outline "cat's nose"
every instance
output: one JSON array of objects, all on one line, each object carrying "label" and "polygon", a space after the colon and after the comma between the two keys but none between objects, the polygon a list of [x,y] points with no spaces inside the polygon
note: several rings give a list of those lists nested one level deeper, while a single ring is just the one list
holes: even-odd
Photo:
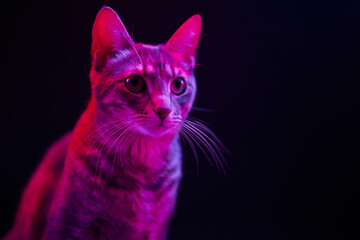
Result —
[{"label": "cat's nose", "polygon": [[163,120],[168,116],[171,111],[171,109],[167,108],[159,108],[161,107],[154,109],[154,112],[159,116],[161,120]]},{"label": "cat's nose", "polygon": [[166,117],[170,114],[171,110],[171,101],[169,97],[164,95],[159,95],[154,98],[152,103],[153,109],[153,110],[160,118],[162,120],[166,119]]}]

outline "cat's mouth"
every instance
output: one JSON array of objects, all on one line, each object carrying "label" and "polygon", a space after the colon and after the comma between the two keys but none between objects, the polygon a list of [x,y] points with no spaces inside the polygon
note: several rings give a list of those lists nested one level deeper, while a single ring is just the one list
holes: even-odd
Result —
[{"label": "cat's mouth", "polygon": [[166,135],[168,135],[176,133],[176,130],[181,126],[176,122],[161,121],[157,123],[140,125],[138,129],[140,133],[141,133],[148,136],[154,137],[158,137]]}]

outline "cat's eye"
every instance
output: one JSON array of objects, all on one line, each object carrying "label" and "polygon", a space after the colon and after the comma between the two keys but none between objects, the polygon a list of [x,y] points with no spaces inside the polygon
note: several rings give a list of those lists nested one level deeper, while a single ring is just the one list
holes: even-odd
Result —
[{"label": "cat's eye", "polygon": [[177,78],[173,80],[170,87],[171,87],[171,91],[176,95],[180,95],[184,93],[186,89],[186,83],[184,79],[182,78]]},{"label": "cat's eye", "polygon": [[125,80],[125,85],[128,90],[134,93],[139,93],[143,91],[145,87],[145,83],[143,79],[143,78],[138,75],[133,75],[129,77]]}]

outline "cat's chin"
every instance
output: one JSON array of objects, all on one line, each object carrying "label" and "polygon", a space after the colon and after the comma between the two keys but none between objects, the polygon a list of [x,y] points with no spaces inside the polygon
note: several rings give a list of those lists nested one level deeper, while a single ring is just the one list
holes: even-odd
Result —
[{"label": "cat's chin", "polygon": [[152,127],[139,126],[137,129],[137,131],[141,134],[145,136],[154,138],[167,137],[175,136],[177,131],[177,127],[175,126],[167,127],[169,126],[160,125],[156,125],[158,126],[150,126]]}]

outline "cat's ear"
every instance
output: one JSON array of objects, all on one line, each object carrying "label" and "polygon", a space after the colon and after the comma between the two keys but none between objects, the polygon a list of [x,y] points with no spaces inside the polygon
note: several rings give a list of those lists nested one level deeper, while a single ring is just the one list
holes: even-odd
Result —
[{"label": "cat's ear", "polygon": [[126,29],[124,25],[115,11],[109,7],[103,7],[99,12],[96,17],[92,32],[92,42],[91,51],[92,61],[95,70],[100,70],[105,64],[107,59],[111,53],[119,50],[123,50],[130,49],[135,47],[134,43]]},{"label": "cat's ear", "polygon": [[184,23],[180,27],[172,36],[166,44],[165,46],[166,50],[170,52],[170,54],[174,55],[177,57],[189,57],[195,60],[196,51],[200,37],[202,26],[202,20],[200,15],[196,14],[190,18]]}]

